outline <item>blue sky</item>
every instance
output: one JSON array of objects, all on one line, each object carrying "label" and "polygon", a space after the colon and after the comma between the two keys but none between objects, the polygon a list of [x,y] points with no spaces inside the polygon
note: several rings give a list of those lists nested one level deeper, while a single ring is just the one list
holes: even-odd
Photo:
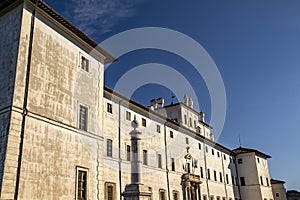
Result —
[{"label": "blue sky", "polygon": [[[225,86],[227,98],[227,114],[224,128],[218,142],[230,148],[235,148],[239,146],[238,134],[240,135],[242,146],[257,149],[272,156],[269,160],[270,171],[272,178],[285,180],[287,189],[295,189],[300,190],[300,180],[298,171],[300,167],[300,131],[297,127],[300,123],[300,77],[300,0],[280,1],[276,0],[226,1],[206,1],[192,0],[188,1],[160,0],[88,0],[84,1],[72,0],[59,1],[51,0],[45,0],[48,4],[99,43],[113,35],[126,30],[141,27],[162,27],[172,29],[188,35],[204,47],[216,64],[221,74]],[[192,66],[184,60],[173,54],[159,50],[151,50],[147,49],[131,52],[119,58],[119,62],[112,65],[106,72],[106,84],[112,88],[120,77],[134,66],[153,62],[162,63],[173,67],[190,81],[197,94],[200,104],[200,109],[205,111],[209,120],[211,103],[209,94],[203,79],[196,74]],[[149,106],[149,100],[162,96],[170,103],[171,91],[164,87],[157,85],[145,85],[137,90],[132,97],[137,101]],[[183,97],[177,97],[180,101]]]}]

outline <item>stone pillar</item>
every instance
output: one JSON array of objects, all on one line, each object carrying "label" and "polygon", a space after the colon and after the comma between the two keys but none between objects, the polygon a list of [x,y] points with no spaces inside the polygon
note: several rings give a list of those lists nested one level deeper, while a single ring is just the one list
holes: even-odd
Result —
[{"label": "stone pillar", "polygon": [[131,184],[127,184],[125,188],[125,191],[121,194],[124,198],[124,200],[151,200],[151,198],[152,192],[148,189],[150,188],[141,183],[142,161],[140,149],[141,132],[137,130],[137,129],[139,125],[135,118],[132,122],[131,124],[134,129],[130,134],[131,136],[131,143],[132,149],[131,156],[132,154],[131,169]]}]

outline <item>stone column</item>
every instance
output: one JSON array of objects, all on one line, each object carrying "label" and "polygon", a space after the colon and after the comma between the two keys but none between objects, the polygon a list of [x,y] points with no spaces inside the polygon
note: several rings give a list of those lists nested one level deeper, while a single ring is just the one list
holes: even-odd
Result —
[{"label": "stone column", "polygon": [[150,188],[141,183],[142,167],[142,161],[140,149],[140,142],[142,133],[139,131],[137,129],[139,125],[136,119],[136,117],[132,122],[131,124],[134,129],[130,134],[131,136],[131,143],[132,149],[131,156],[132,154],[131,169],[131,183],[126,185],[125,190],[122,194],[124,198],[124,200],[151,200],[151,198],[152,192],[148,189]]}]

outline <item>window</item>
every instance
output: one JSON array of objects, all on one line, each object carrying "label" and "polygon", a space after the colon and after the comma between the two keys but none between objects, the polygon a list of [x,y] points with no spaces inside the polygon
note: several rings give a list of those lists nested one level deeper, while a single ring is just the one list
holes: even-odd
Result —
[{"label": "window", "polygon": [[177,191],[173,191],[173,200],[179,200],[179,192]]},{"label": "window", "polygon": [[143,150],[143,164],[146,165],[148,164],[147,159],[148,161],[147,156],[147,150]]},{"label": "window", "polygon": [[194,120],[194,128],[197,128],[196,120]]},{"label": "window", "polygon": [[184,115],[184,123],[187,124],[187,117],[188,116]]},{"label": "window", "polygon": [[108,113],[112,113],[112,104],[108,103],[107,104],[107,111]]},{"label": "window", "polygon": [[116,194],[115,187],[116,189],[115,183],[105,183],[105,199],[108,200],[116,200]]},{"label": "window", "polygon": [[242,164],[243,163],[243,159],[241,158],[238,159],[238,164]]},{"label": "window", "polygon": [[214,173],[214,180],[217,181],[217,177],[215,169],[213,173]]},{"label": "window", "polygon": [[130,161],[131,159],[131,154],[130,147],[128,144],[126,147],[126,152],[127,156],[125,157],[127,157],[127,161]]},{"label": "window", "polygon": [[160,124],[159,126],[158,124],[156,129],[158,130],[156,130],[159,134],[161,131]]},{"label": "window", "polygon": [[171,158],[171,170],[174,171],[175,171],[175,159],[173,158]]},{"label": "window", "polygon": [[200,144],[199,142],[198,147],[201,151],[201,143]]},{"label": "window", "polygon": [[79,129],[85,131],[87,131],[88,113],[88,108],[82,105],[80,105],[79,118]]},{"label": "window", "polygon": [[276,193],[276,197],[279,197],[280,196],[279,193]]},{"label": "window", "polygon": [[126,112],[126,120],[131,121],[131,112],[127,111]]},{"label": "window", "polygon": [[165,200],[166,198],[166,194],[165,190],[161,189],[159,191],[159,200]]},{"label": "window", "polygon": [[162,168],[162,158],[161,154],[157,154],[158,164],[158,168]]},{"label": "window", "polygon": [[218,197],[217,195],[216,200],[221,200],[219,196]]},{"label": "window", "polygon": [[261,175],[260,178],[261,185],[263,185],[263,179]]},{"label": "window", "polygon": [[218,152],[217,151],[217,156],[220,157],[220,153]]},{"label": "window", "polygon": [[226,183],[229,184],[229,178],[227,173],[226,176]]},{"label": "window", "polygon": [[142,126],[146,127],[146,119],[142,118]]},{"label": "window", "polygon": [[214,200],[214,196],[211,196],[211,200]]},{"label": "window", "polygon": [[170,138],[173,138],[173,131],[170,131]]},{"label": "window", "polygon": [[259,157],[258,159],[257,157],[257,162],[260,163]]},{"label": "window", "polygon": [[203,195],[203,200],[207,200],[207,196],[205,195]]},{"label": "window", "polygon": [[266,180],[267,186],[269,186],[269,179],[267,177]]},{"label": "window", "polygon": [[85,71],[89,72],[89,60],[83,56],[81,56],[81,69],[85,70]]},{"label": "window", "polygon": [[232,180],[232,185],[235,185],[235,180],[234,176],[231,176]]},{"label": "window", "polygon": [[241,186],[245,186],[245,177],[240,177],[240,182]]},{"label": "window", "polygon": [[192,127],[192,120],[193,119],[189,118],[189,126]]},{"label": "window", "polygon": [[206,153],[208,153],[208,147],[204,148],[206,149]]},{"label": "window", "polygon": [[186,139],[186,144],[189,144],[189,140],[186,136],[185,141]]},{"label": "window", "polygon": [[226,160],[226,155],[224,155],[224,160]]},{"label": "window", "polygon": [[205,177],[203,175],[203,169],[204,168],[200,167],[200,174],[201,178]]},{"label": "window", "polygon": [[76,189],[77,187],[76,194],[77,192],[76,197],[77,197],[76,200],[86,200],[87,198],[87,169],[81,168],[82,167],[77,167],[76,170],[77,177],[76,178]]},{"label": "window", "polygon": [[210,179],[210,169],[207,169],[207,178]]},{"label": "window", "polygon": [[107,155],[108,157],[112,157],[112,140],[111,139],[107,139]]},{"label": "window", "polygon": [[223,182],[223,179],[221,171],[219,174],[220,178],[220,182]]},{"label": "window", "polygon": [[214,149],[212,149],[212,155],[214,155]]}]

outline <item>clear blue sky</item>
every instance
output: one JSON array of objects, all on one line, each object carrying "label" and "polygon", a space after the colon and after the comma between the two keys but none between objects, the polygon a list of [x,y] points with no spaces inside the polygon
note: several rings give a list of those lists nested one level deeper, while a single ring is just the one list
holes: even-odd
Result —
[{"label": "clear blue sky", "polygon": [[[226,1],[203,1],[195,0],[185,1],[163,0],[87,0],[83,1],[73,0],[58,1],[52,0],[46,0],[47,3],[95,40],[100,42],[113,35],[129,29],[148,26],[169,28],[186,34],[202,45],[210,55],[216,64],[222,76],[226,90],[227,100],[227,114],[224,128],[218,142],[230,148],[239,147],[238,136],[240,134],[242,146],[257,149],[272,156],[269,162],[271,177],[277,179],[285,180],[287,189],[295,189],[300,190],[300,178],[299,174],[300,164],[300,131],[298,127],[300,123],[300,16],[300,0],[280,1],[276,0]],[[106,84],[112,88],[122,74],[126,72],[134,66],[151,62],[162,63],[173,67],[189,79],[197,92],[200,100],[200,108],[210,116],[210,97],[202,77],[197,77],[189,63],[178,57],[169,53],[157,50],[141,50],[122,56],[106,73]],[[132,98],[148,106],[150,99],[162,96],[169,102],[171,95],[169,89],[156,85],[147,85],[136,91]],[[182,97],[177,97],[180,101]]]}]

